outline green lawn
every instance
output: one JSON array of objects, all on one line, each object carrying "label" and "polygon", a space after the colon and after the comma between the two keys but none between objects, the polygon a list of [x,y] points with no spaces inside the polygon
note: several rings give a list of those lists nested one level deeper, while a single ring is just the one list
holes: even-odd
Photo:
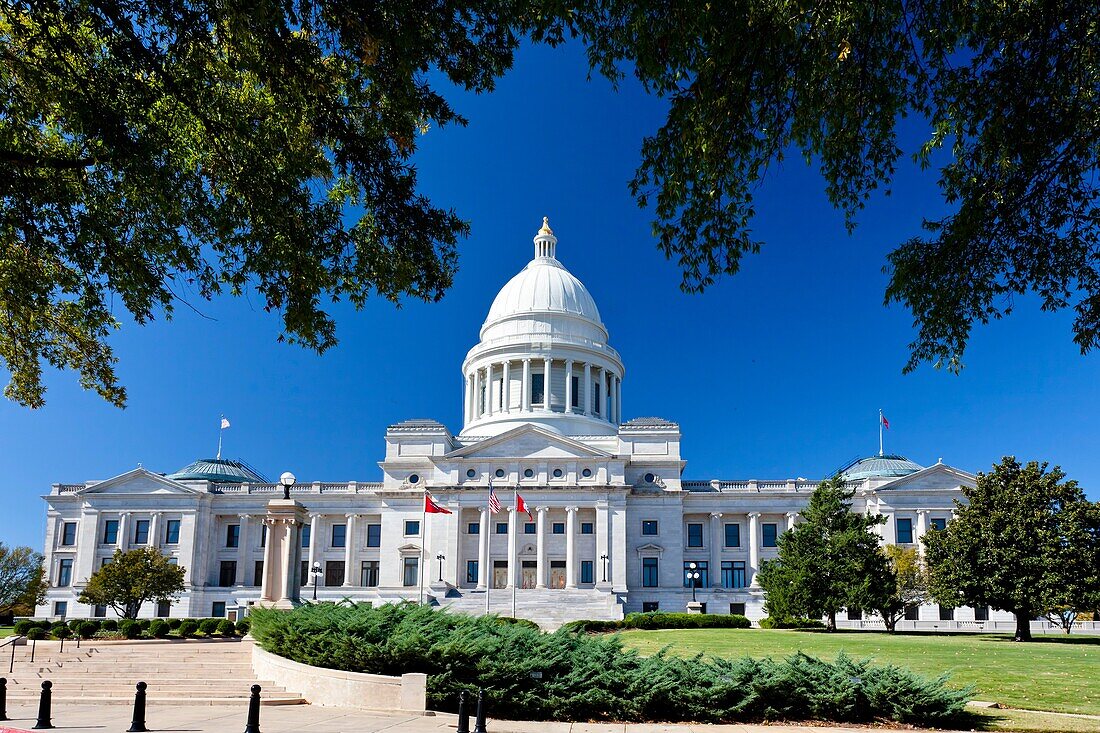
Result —
[{"label": "green lawn", "polygon": [[[932,677],[947,672],[953,685],[975,685],[974,699],[991,701],[1017,708],[1100,715],[1100,637],[1042,637],[1030,643],[1014,643],[1008,636],[956,634],[899,634],[848,632],[833,633],[750,629],[705,629],[693,630],[629,631],[621,634],[625,645],[650,655],[668,644],[672,653],[685,655],[704,654],[725,657],[781,657],[800,650],[811,656],[833,659],[840,651],[857,658],[895,664]],[[1100,730],[1100,721],[1093,721],[1096,730]]]},{"label": "green lawn", "polygon": [[0,626],[0,638],[7,637],[13,633],[13,627],[9,626]]}]

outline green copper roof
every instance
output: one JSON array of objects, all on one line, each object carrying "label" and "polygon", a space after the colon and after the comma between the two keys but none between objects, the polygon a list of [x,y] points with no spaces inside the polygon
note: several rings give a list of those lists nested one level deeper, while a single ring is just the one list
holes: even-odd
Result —
[{"label": "green copper roof", "polygon": [[867,478],[893,478],[905,476],[920,471],[923,467],[902,456],[894,454],[886,454],[861,458],[853,461],[839,471],[848,480],[852,481]]},{"label": "green copper roof", "polygon": [[267,479],[247,464],[242,461],[223,459],[199,459],[166,477],[175,480],[202,480],[223,483],[267,483]]}]

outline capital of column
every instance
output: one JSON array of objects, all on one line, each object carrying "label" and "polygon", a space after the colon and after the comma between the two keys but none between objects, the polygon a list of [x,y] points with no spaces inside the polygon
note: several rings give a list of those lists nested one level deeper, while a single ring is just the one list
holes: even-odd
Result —
[{"label": "capital of column", "polygon": [[313,512],[309,514],[309,516],[311,520],[316,520],[320,519],[323,515],[321,513],[317,512]]},{"label": "capital of column", "polygon": [[720,512],[713,512],[710,514],[711,518],[717,519],[721,519],[724,515]]},{"label": "capital of column", "polygon": [[578,506],[569,506],[565,508],[568,513],[575,513],[580,510]]},{"label": "capital of column", "polygon": [[346,515],[345,513],[345,518],[349,519],[355,519],[361,516],[355,513],[347,513]]},{"label": "capital of column", "polygon": [[923,509],[919,509],[917,512],[918,516],[924,516],[928,514],[930,510]]},{"label": "capital of column", "polygon": [[237,514],[238,518],[245,521],[249,520],[252,516],[251,514]]},{"label": "capital of column", "polygon": [[796,518],[798,517],[800,513],[795,511],[790,511],[792,512],[786,512],[785,516],[788,518]]},{"label": "capital of column", "polygon": [[750,512],[746,515],[751,519],[757,519],[761,516],[761,512]]},{"label": "capital of column", "polygon": [[535,507],[536,512],[540,514],[544,513],[548,511],[549,511],[549,507],[545,506],[538,506],[540,507]]}]

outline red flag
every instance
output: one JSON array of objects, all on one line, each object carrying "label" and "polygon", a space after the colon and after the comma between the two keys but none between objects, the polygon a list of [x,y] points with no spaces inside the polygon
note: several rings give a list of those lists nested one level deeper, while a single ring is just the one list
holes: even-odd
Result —
[{"label": "red flag", "polygon": [[888,430],[890,426],[888,419],[883,415],[881,415],[882,426]]},{"label": "red flag", "polygon": [[521,513],[521,511],[526,513],[530,521],[535,521],[530,511],[527,507],[521,495],[516,494],[516,495],[516,511]]},{"label": "red flag", "polygon": [[434,499],[429,493],[425,492],[425,500],[424,511],[427,513],[433,513],[452,514],[451,511],[437,504]]}]

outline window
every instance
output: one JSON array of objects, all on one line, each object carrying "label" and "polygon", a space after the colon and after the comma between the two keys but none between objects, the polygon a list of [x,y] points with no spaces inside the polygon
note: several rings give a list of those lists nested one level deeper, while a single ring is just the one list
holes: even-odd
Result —
[{"label": "window", "polygon": [[904,610],[904,620],[915,621],[919,620],[919,606],[915,604],[908,604]]},{"label": "window", "polygon": [[582,560],[580,566],[580,583],[585,584],[589,584],[594,583],[594,562],[589,560]]},{"label": "window", "polygon": [[725,537],[725,547],[730,548],[740,547],[740,525],[735,523],[728,523],[724,525]]},{"label": "window", "polygon": [[497,468],[494,473],[497,478],[504,478],[505,474],[505,470],[501,468]]},{"label": "window", "polygon": [[582,522],[580,526],[580,533],[583,535],[590,535],[594,533],[594,524],[591,522]]},{"label": "window", "polygon": [[220,587],[229,587],[234,585],[236,581],[236,561],[220,561],[219,584]]},{"label": "window", "polygon": [[381,524],[367,524],[367,548],[380,547],[381,533]]},{"label": "window", "polygon": [[107,606],[102,604],[97,604],[93,606],[93,617],[98,618],[105,618],[106,616]]},{"label": "window", "polygon": [[655,601],[647,601],[642,603],[642,613],[648,613],[657,612],[659,609],[659,602]]},{"label": "window", "polygon": [[530,535],[536,534],[536,523],[532,522],[528,522],[524,524],[523,533]]},{"label": "window", "polygon": [[542,404],[544,399],[544,375],[540,373],[531,375],[531,404]]},{"label": "window", "polygon": [[475,469],[471,468],[469,470],[468,468],[466,473],[467,477],[472,479],[476,476],[476,472]]},{"label": "window", "polygon": [[329,587],[342,586],[345,578],[345,567],[343,561],[326,561],[325,566],[325,571],[324,586]]},{"label": "window", "polygon": [[477,522],[469,522],[467,529],[467,533],[471,535],[475,535],[480,534],[480,524]]},{"label": "window", "polygon": [[408,587],[416,586],[418,583],[418,571],[419,557],[407,557],[403,559],[403,586]]},{"label": "window", "polygon": [[529,468],[528,468],[524,470],[523,474],[525,478],[533,478],[534,474],[534,473],[533,469]]},{"label": "window", "polygon": [[745,587],[745,561],[723,561],[721,567],[721,573],[722,587],[727,588],[741,588]]},{"label": "window", "polygon": [[559,535],[565,535],[565,523],[561,522],[553,522],[552,525],[552,534]]},{"label": "window", "polygon": [[762,525],[762,547],[777,547],[777,525],[774,523],[766,523]]},{"label": "window", "polygon": [[642,565],[642,587],[659,587],[658,558],[654,557],[643,558]]},{"label": "window", "polygon": [[77,526],[75,522],[63,522],[61,544],[64,546],[71,546],[76,544],[76,530]]},{"label": "window", "polygon": [[165,538],[165,544],[170,545],[174,545],[179,543],[179,537],[181,521],[176,519],[172,519],[166,521]]},{"label": "window", "polygon": [[108,545],[117,544],[117,540],[119,525],[119,520],[106,520],[104,524],[104,529],[102,543]]},{"label": "window", "polygon": [[346,547],[346,524],[332,524],[331,539],[331,544],[333,548],[342,548]]},{"label": "window", "polygon": [[300,570],[299,581],[302,588],[304,588],[313,583],[313,578],[310,573],[308,560],[302,560],[300,564]]},{"label": "window", "polygon": [[978,621],[989,621],[989,606],[978,606],[974,608],[975,620]]},{"label": "window", "polygon": [[168,563],[171,565],[178,565],[178,558],[174,556],[169,558],[168,559]]},{"label": "window", "polygon": [[[705,588],[710,586],[709,580],[708,561],[686,561],[683,563],[684,569],[684,587],[691,588],[693,581],[696,588]],[[698,573],[699,577],[696,579],[689,578],[689,573]],[[696,565],[692,569],[690,565]]]},{"label": "window", "polygon": [[261,548],[266,547],[267,533],[267,524],[262,524],[261,527],[261,533],[260,546]]},{"label": "window", "polygon": [[954,620],[954,608],[946,607],[941,604],[939,607],[939,620],[943,621],[947,621]]},{"label": "window", "polygon": [[552,474],[554,478],[562,478],[564,474],[562,469],[560,468],[555,468]]},{"label": "window", "polygon": [[147,519],[140,519],[135,521],[134,543],[138,545],[145,545],[149,543],[149,531],[150,521]]},{"label": "window", "polygon": [[311,540],[311,529],[312,529],[310,525],[304,525],[301,530],[301,548],[309,548]]},{"label": "window", "polygon": [[862,609],[856,608],[848,608],[847,611],[847,619],[850,621],[855,621],[862,620],[863,616]]},{"label": "window", "polygon": [[478,580],[478,568],[479,564],[477,560],[468,560],[466,564],[466,583],[476,584]]},{"label": "window", "polygon": [[600,414],[601,412],[600,400],[601,394],[600,384],[597,382],[593,382],[592,385],[593,410],[594,414]]},{"label": "window", "polygon": [[658,535],[658,524],[657,520],[643,520],[641,524],[641,534],[644,536],[649,536]]},{"label": "window", "polygon": [[940,517],[932,518],[930,522],[933,529],[940,531],[946,529],[947,519]]},{"label": "window", "polygon": [[161,618],[166,618],[170,616],[172,601],[162,600],[157,602],[156,609],[156,617]]},{"label": "window", "polygon": [[404,534],[407,536],[418,536],[420,533],[420,520],[406,520],[404,524]]},{"label": "window", "polygon": [[495,525],[495,533],[499,535],[506,535],[508,532],[508,524],[505,522],[497,522]]},{"label": "window", "polygon": [[236,548],[239,546],[240,528],[240,524],[229,524],[226,529],[226,540],[225,547],[230,548]]},{"label": "window", "polygon": [[57,587],[68,587],[72,581],[72,576],[73,560],[68,558],[60,560],[59,565]]},{"label": "window", "polygon": [[746,609],[746,603],[729,603],[729,613],[732,615],[739,615],[744,616]]},{"label": "window", "polygon": [[226,603],[223,601],[217,601],[212,603],[211,612],[211,617],[225,617],[226,607]]},{"label": "window", "polygon": [[374,560],[363,561],[361,567],[361,585],[364,587],[377,587],[379,584],[379,561]]},{"label": "window", "polygon": [[263,560],[258,560],[254,562],[254,567],[253,586],[257,587],[262,586],[264,564]]},{"label": "window", "polygon": [[912,520],[909,518],[896,518],[897,544],[911,544],[913,541]]},{"label": "window", "polygon": [[703,547],[703,525],[700,523],[689,523],[687,526],[687,547],[699,548]]},{"label": "window", "polygon": [[588,478],[592,477],[593,473],[591,468],[585,467],[581,473],[583,478]]},{"label": "window", "polygon": [[580,385],[579,377],[573,376],[571,379],[571,406],[575,408],[580,406],[579,384]]},{"label": "window", "polygon": [[413,473],[409,475],[407,480],[409,484],[416,484],[419,482],[420,478],[418,474]]},{"label": "window", "polygon": [[54,604],[54,615],[62,618],[66,617],[67,613],[67,601],[56,601]]}]

